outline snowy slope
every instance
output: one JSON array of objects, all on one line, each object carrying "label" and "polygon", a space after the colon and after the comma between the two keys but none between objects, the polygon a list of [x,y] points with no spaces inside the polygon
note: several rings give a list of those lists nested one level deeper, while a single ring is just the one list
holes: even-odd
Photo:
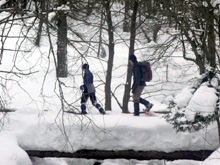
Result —
[{"label": "snowy slope", "polygon": [[165,122],[163,118],[159,117],[149,117],[144,114],[139,117],[135,117],[131,114],[117,114],[113,112],[105,116],[98,114],[95,109],[92,109],[91,114],[87,116],[68,114],[61,115],[57,117],[56,114],[48,112],[40,119],[38,118],[38,114],[31,113],[27,116],[26,111],[16,112],[10,116],[10,123],[8,123],[8,129],[15,134],[21,147],[26,150],[40,150],[44,151],[49,150],[72,152],[82,149],[118,150],[127,150],[132,149],[138,151],[162,151],[169,152],[183,150],[200,150],[204,149],[211,150],[217,149],[218,145],[218,139],[215,123],[206,130],[194,133],[176,133],[172,126]]}]

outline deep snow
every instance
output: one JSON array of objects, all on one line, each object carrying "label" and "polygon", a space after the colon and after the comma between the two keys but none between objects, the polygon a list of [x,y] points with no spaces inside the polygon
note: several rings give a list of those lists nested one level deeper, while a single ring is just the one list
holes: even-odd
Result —
[{"label": "deep snow", "polygon": [[[110,112],[106,115],[99,114],[95,109],[91,109],[89,116],[74,115],[65,113],[61,121],[62,115],[57,116],[50,112],[45,112],[44,116],[40,119],[37,113],[31,112],[27,115],[27,110],[22,110],[12,113],[6,128],[2,132],[0,143],[1,148],[0,151],[0,165],[7,161],[13,164],[19,164],[20,161],[24,161],[27,165],[31,164],[29,159],[23,150],[41,150],[43,151],[52,150],[72,152],[82,149],[120,150],[127,150],[131,149],[139,151],[148,151],[152,150],[169,152],[183,150],[215,150],[218,146],[218,140],[215,123],[205,130],[194,133],[176,133],[171,126],[162,119],[160,114],[156,117],[149,117],[144,114],[138,117],[135,117],[131,114],[125,114]],[[79,160],[51,159],[42,160],[35,158],[34,160],[36,165],[40,162],[57,162],[53,164],[66,164],[63,162],[74,161],[79,161]],[[133,161],[134,164],[148,164],[151,161],[144,161],[140,163],[140,161]],[[105,160],[103,164],[108,164],[109,160]],[[118,163],[120,165],[127,161],[121,159],[122,163]],[[213,158],[209,160],[213,163]],[[117,164],[117,161],[112,161],[116,164]],[[13,131],[13,135],[9,134]],[[162,165],[162,161],[158,161]],[[194,164],[199,163],[195,161]],[[9,143],[5,143],[6,140]]]}]

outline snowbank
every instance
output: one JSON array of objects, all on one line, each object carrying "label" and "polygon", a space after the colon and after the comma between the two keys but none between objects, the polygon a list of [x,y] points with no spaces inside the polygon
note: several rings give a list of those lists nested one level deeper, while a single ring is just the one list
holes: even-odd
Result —
[{"label": "snowbank", "polygon": [[219,148],[212,154],[210,154],[212,155],[208,157],[202,164],[203,165],[219,165],[220,163],[220,148]]},{"label": "snowbank", "polygon": [[161,116],[153,117],[148,117],[144,114],[138,117],[134,117],[133,114],[125,114],[112,112],[104,116],[99,114],[96,109],[92,109],[88,116],[75,115],[66,113],[57,117],[55,112],[47,112],[43,118],[39,118],[37,114],[34,113],[27,115],[26,111],[16,112],[11,116],[10,129],[12,131],[16,134],[20,146],[26,150],[40,150],[44,151],[53,150],[69,152],[72,152],[83,149],[114,150],[130,150],[130,149],[138,151],[162,151],[169,152],[183,150],[200,150],[205,149],[210,150],[214,150],[218,148],[218,141],[217,128],[215,124],[209,127],[209,129],[193,133],[176,133],[172,126],[165,121]]},{"label": "snowbank", "polygon": [[192,98],[193,94],[192,94],[194,90],[188,87],[187,87],[183,89],[176,95],[176,96],[174,100],[174,101],[178,106],[179,108],[183,108],[187,106],[188,105],[191,98]]},{"label": "snowbank", "polygon": [[0,164],[3,165],[32,165],[32,163],[28,156],[26,152],[18,146],[18,143],[16,137],[10,134],[2,133],[1,131],[0,138]]}]

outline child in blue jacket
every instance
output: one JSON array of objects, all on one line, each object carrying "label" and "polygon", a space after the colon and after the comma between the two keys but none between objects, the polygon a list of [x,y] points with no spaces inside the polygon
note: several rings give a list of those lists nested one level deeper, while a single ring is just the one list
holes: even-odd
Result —
[{"label": "child in blue jacket", "polygon": [[83,91],[81,99],[81,113],[83,114],[87,114],[86,109],[86,103],[89,97],[91,101],[93,106],[94,106],[98,109],[101,114],[105,114],[105,112],[104,110],[101,106],[101,105],[97,103],[97,101],[95,93],[95,88],[93,82],[93,75],[89,69],[89,65],[87,64],[83,64],[82,69],[84,73],[83,80],[83,85],[79,88]]}]

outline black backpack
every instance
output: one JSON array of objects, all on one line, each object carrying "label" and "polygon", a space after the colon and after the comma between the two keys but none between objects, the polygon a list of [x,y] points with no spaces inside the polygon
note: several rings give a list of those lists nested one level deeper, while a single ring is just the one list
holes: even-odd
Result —
[{"label": "black backpack", "polygon": [[152,72],[150,63],[147,61],[142,61],[144,62],[140,62],[139,64],[141,68],[142,78],[142,79],[144,82],[148,82],[152,80]]}]

